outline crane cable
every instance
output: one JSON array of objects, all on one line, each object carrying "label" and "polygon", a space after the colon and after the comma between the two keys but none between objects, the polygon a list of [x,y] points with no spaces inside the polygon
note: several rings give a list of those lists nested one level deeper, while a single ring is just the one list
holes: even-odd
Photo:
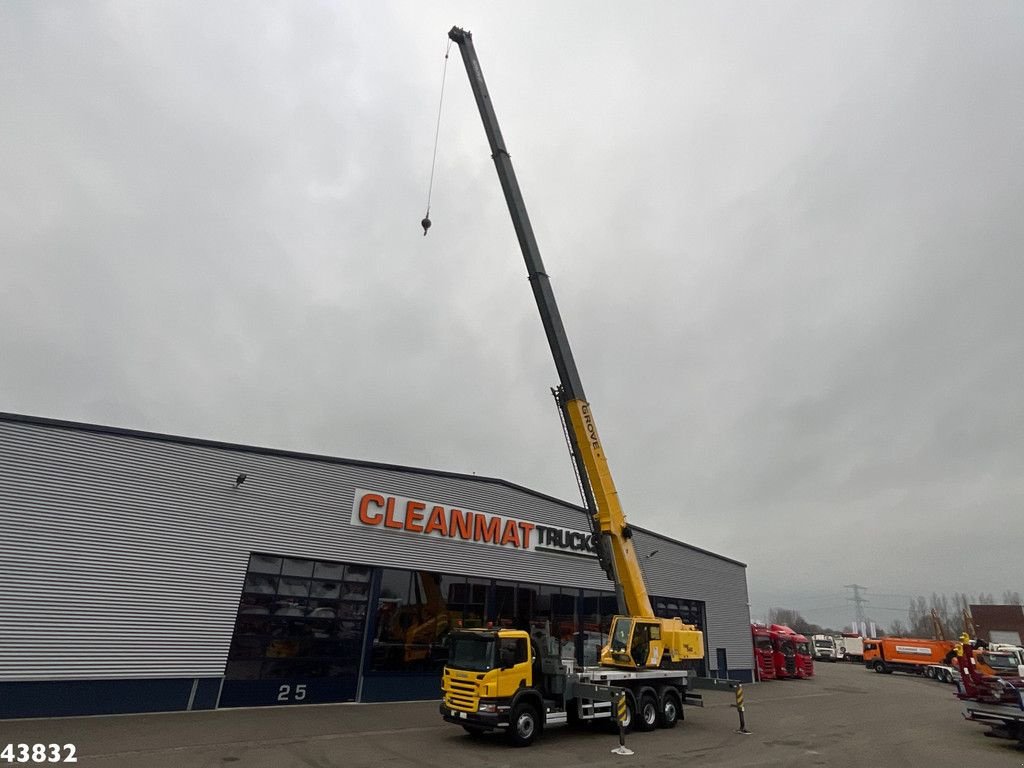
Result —
[{"label": "crane cable", "polygon": [[438,112],[435,131],[435,136],[427,198],[426,208],[426,212],[421,224],[423,228],[423,235],[426,236],[427,232],[431,225],[430,214],[430,204],[436,161],[441,116],[442,110],[447,67],[452,41],[453,40],[449,39],[444,58],[444,62]]}]

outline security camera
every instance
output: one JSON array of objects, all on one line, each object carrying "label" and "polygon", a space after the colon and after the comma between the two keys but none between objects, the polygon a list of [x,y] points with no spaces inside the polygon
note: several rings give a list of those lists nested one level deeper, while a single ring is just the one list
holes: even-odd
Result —
[{"label": "security camera", "polygon": [[236,478],[234,485],[234,488],[238,488],[242,483],[244,483],[247,478],[247,474],[239,474]]}]

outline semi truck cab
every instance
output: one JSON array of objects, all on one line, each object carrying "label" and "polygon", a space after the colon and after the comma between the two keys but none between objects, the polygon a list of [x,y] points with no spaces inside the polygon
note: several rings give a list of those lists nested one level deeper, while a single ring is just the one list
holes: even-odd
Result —
[{"label": "semi truck cab", "polygon": [[529,704],[531,708],[531,721],[520,724],[532,740],[533,730],[539,730],[544,694],[535,684],[540,683],[539,657],[525,630],[459,630],[451,635],[450,656],[443,673],[441,713],[445,720],[460,724],[470,733],[509,727],[513,709],[518,705]]}]

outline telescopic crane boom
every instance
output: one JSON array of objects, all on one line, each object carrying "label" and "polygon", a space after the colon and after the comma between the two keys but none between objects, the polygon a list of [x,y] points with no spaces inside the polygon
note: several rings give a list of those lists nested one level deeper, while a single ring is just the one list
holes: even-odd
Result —
[{"label": "telescopic crane boom", "polygon": [[[527,269],[528,275],[560,381],[558,398],[568,429],[596,540],[596,547],[602,567],[615,585],[620,613],[631,619],[652,619],[663,630],[659,633],[644,629],[651,634],[661,634],[664,656],[673,659],[703,657],[703,637],[693,628],[678,620],[656,620],[632,540],[632,531],[626,522],[590,406],[588,403],[511,162],[469,32],[453,26],[448,37],[459,46]],[[623,665],[628,662],[628,654],[618,654]],[[619,633],[619,617],[616,617],[614,632]],[[633,625],[627,626],[632,637]],[[643,625],[650,628],[652,620]],[[652,641],[652,647],[662,645]]]}]

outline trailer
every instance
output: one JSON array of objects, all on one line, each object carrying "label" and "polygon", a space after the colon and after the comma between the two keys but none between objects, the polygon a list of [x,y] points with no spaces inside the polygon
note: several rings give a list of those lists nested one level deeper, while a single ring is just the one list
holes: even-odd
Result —
[{"label": "trailer", "polygon": [[965,720],[988,726],[989,730],[984,735],[989,737],[1016,740],[1018,744],[1018,749],[1024,749],[1024,689],[1017,688],[1016,692],[1018,699],[1017,703],[1000,703],[965,700],[961,713]]}]

